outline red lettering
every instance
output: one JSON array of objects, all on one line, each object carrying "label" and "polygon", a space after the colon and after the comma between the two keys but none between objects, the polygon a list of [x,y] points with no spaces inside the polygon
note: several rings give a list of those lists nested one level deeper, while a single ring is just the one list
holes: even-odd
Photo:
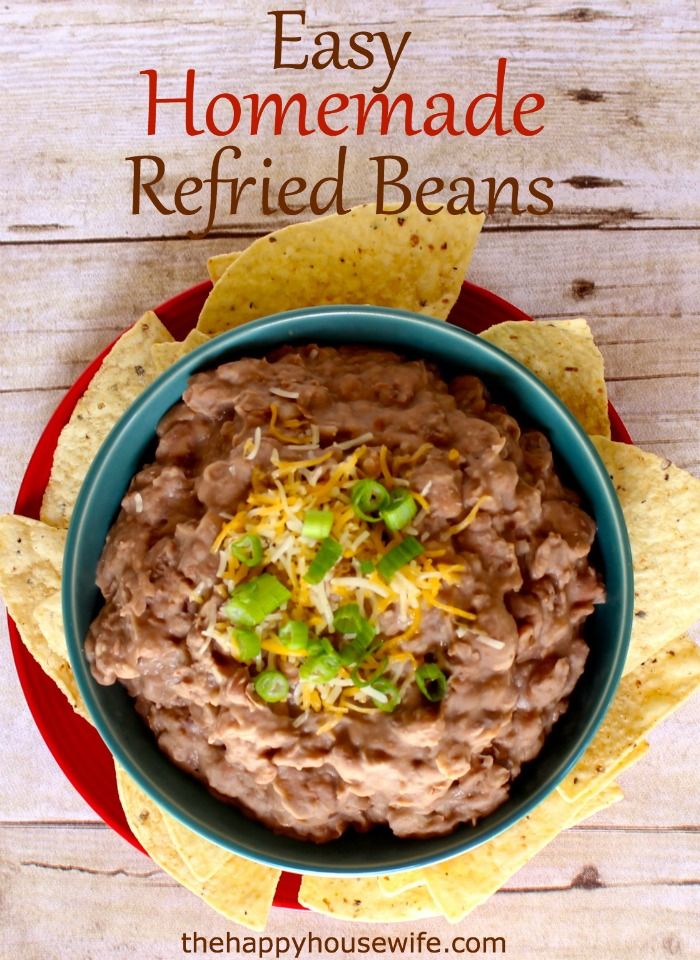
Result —
[{"label": "red lettering", "polygon": [[[237,128],[241,115],[241,108],[238,99],[229,93],[221,93],[214,97],[207,106],[205,119],[208,130],[218,136],[226,136],[230,134]],[[231,107],[232,117],[231,123],[226,129],[222,129],[215,123],[214,114],[217,103],[222,101],[229,103]]]},{"label": "red lettering", "polygon": [[258,133],[263,113],[271,103],[274,108],[273,134],[281,135],[287,112],[292,104],[296,104],[298,111],[298,131],[301,136],[306,136],[313,133],[315,129],[306,127],[307,100],[304,94],[299,93],[291,95],[283,107],[281,96],[276,92],[266,97],[261,102],[258,94],[249,94],[242,98],[249,101],[251,105],[250,132],[252,136]]},{"label": "red lettering", "polygon": [[[545,100],[544,96],[538,93],[525,94],[525,95],[518,100],[514,110],[513,121],[515,129],[524,136],[533,136],[541,132],[544,127],[543,124],[532,130],[528,129],[521,121],[522,114],[531,114],[536,112],[543,108],[545,104]],[[524,109],[524,105],[528,99],[534,100],[535,105],[528,109]]]},{"label": "red lettering", "polygon": [[[322,100],[319,106],[317,119],[318,125],[318,129],[324,134],[330,136],[335,136],[342,135],[348,128],[347,123],[338,129],[329,126],[325,119],[328,114],[335,114],[347,109],[349,105],[349,99],[347,95],[343,94],[331,94]],[[332,108],[328,105],[334,100],[339,101],[339,105]]]},{"label": "red lettering", "polygon": [[402,103],[404,110],[404,131],[407,136],[413,136],[421,132],[419,128],[413,128],[413,97],[408,93],[398,95],[390,104],[386,94],[377,94],[368,100],[364,94],[356,94],[349,97],[358,103],[357,135],[362,135],[365,131],[370,110],[379,104],[381,116],[379,131],[381,135],[387,135],[393,114],[398,105]]},{"label": "red lettering", "polygon": [[188,135],[195,136],[202,134],[205,130],[196,128],[194,124],[194,101],[195,69],[189,69],[186,74],[186,89],[184,97],[161,98],[157,96],[158,75],[156,70],[146,70],[140,71],[140,75],[146,75],[149,79],[148,125],[147,132],[149,136],[156,135],[156,125],[157,105],[161,103],[185,103],[185,128]]},{"label": "red lettering", "polygon": [[[465,122],[466,131],[473,136],[477,136],[485,132],[494,121],[496,136],[503,136],[511,132],[511,128],[504,128],[502,119],[504,87],[507,63],[506,58],[500,58],[498,62],[496,93],[484,93],[478,96],[470,103],[466,113]],[[493,109],[486,122],[479,126],[475,124],[474,115],[477,107],[481,102],[492,99],[494,103]]]}]

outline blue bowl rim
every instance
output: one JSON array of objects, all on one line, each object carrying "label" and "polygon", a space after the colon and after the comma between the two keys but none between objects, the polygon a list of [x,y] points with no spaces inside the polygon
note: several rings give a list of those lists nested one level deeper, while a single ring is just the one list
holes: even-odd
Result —
[{"label": "blue bowl rim", "polygon": [[[245,324],[217,336],[179,359],[139,395],[108,434],[88,471],[75,505],[65,544],[62,584],[62,608],[69,658],[80,693],[97,730],[110,752],[139,788],[171,816],[207,840],[249,860],[292,872],[323,876],[373,876],[405,871],[443,862],[490,841],[525,817],[557,787],[578,761],[602,723],[620,681],[630,641],[634,601],[632,553],[624,517],[607,469],[584,429],[559,398],[524,365],[493,344],[462,329],[439,320],[403,310],[367,305],[330,305],[283,312]],[[449,364],[448,347],[464,348],[465,340],[470,342],[470,349],[497,356],[504,366],[516,373],[522,387],[535,393],[556,409],[574,435],[605,496],[620,562],[622,604],[613,666],[581,731],[553,772],[508,815],[499,817],[497,808],[487,819],[493,822],[477,836],[455,844],[453,848],[406,859],[398,863],[364,867],[339,865],[327,868],[253,850],[194,819],[162,790],[124,750],[120,741],[110,733],[101,705],[95,700],[90,684],[89,668],[83,652],[84,637],[79,639],[74,628],[77,600],[71,587],[81,536],[95,499],[93,491],[103,476],[110,457],[141,408],[169,390],[172,381],[244,355],[245,349],[257,350],[256,335],[260,330],[288,332],[294,340],[323,342],[322,320],[357,314],[398,330],[398,322],[442,339],[442,343],[433,345]],[[394,344],[388,339],[371,345],[392,350],[416,350],[408,340]],[[292,332],[296,321],[316,321],[320,328],[312,334]],[[454,837],[467,829],[479,830],[462,824],[450,837]],[[179,400],[175,399],[164,407],[157,420]],[[319,850],[316,845],[299,841],[304,846]],[[349,335],[344,342],[361,342]],[[280,338],[277,346],[289,342]],[[277,836],[270,830],[271,842]]]}]

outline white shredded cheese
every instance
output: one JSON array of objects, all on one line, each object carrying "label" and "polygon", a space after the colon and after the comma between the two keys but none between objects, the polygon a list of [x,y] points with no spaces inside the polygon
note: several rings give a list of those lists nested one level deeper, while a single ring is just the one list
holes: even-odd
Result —
[{"label": "white shredded cheese", "polygon": [[283,398],[294,400],[298,399],[299,395],[299,391],[289,391],[282,389],[274,387],[269,387],[269,393],[276,396]]},{"label": "white shredded cheese", "polygon": [[245,460],[254,460],[257,456],[259,452],[261,443],[262,435],[261,427],[257,426],[254,432],[253,441],[249,451],[243,455]]},{"label": "white shredded cheese", "polygon": [[346,587],[351,589],[364,590],[375,593],[382,597],[387,598],[391,595],[391,591],[387,588],[376,583],[366,578],[360,577],[336,577],[331,580],[331,585],[335,587]]},{"label": "white shredded cheese", "polygon": [[309,591],[315,606],[324,618],[329,629],[333,629],[333,613],[325,588],[324,581],[316,585],[311,585]]},{"label": "white shredded cheese", "polygon": [[369,433],[365,433],[355,438],[338,443],[333,444],[334,447],[340,450],[348,450],[361,445],[374,439],[373,434]]},{"label": "white shredded cheese", "polygon": [[353,554],[357,552],[357,550],[370,536],[370,530],[365,530],[361,532],[349,546],[349,548]]},{"label": "white shredded cheese", "polygon": [[476,636],[477,641],[482,643],[487,646],[497,650],[503,649],[505,646],[505,642],[487,636],[481,635]]},{"label": "white shredded cheese", "polygon": [[379,703],[387,703],[388,699],[387,695],[376,689],[370,686],[368,686],[363,688],[370,698],[374,700]]},{"label": "white shredded cheese", "polygon": [[[304,711],[292,722],[292,726],[296,728],[300,727],[306,722],[309,717],[309,711]],[[300,691],[300,686],[296,689]]]},{"label": "white shredded cheese", "polygon": [[[278,561],[281,557],[292,549],[294,545],[294,537],[290,535],[281,541],[281,543],[270,554],[267,562],[274,563]],[[289,527],[289,520],[287,523]]]},{"label": "white shredded cheese", "polygon": [[425,485],[420,492],[420,496],[426,497],[430,491],[432,487],[433,482],[431,478]]},{"label": "white shredded cheese", "polygon": [[134,502],[135,512],[138,514],[143,511],[143,498],[140,492],[136,492],[134,495]]}]

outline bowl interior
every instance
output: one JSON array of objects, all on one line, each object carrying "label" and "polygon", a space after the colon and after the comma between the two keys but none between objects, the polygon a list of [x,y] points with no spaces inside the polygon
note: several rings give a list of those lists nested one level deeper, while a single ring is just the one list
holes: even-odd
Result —
[{"label": "bowl interior", "polygon": [[[87,476],[74,511],[64,557],[63,610],[70,659],[82,694],[99,732],[116,759],[159,804],[197,832],[239,854],[291,871],[351,875],[385,873],[437,862],[488,840],[529,812],[571,769],[598,727],[611,700],[624,664],[631,626],[633,592],[631,555],[620,507],[605,468],[579,425],[546,387],[518,363],[487,342],[446,324],[400,311],[369,307],[332,307],[298,311],[256,321],[221,336],[183,358],[145,391],[127,412],[104,443]],[[154,454],[156,425],[168,409],[180,399],[191,374],[241,356],[264,355],[281,344],[297,342],[376,344],[437,363],[446,377],[459,371],[473,373],[484,380],[494,398],[504,403],[521,425],[540,428],[550,440],[561,477],[582,494],[584,506],[598,523],[593,558],[606,583],[607,599],[586,622],[586,638],[592,652],[566,712],[549,735],[543,749],[514,782],[508,802],[474,826],[462,826],[448,837],[402,841],[383,828],[361,836],[354,833],[320,846],[277,835],[211,795],[206,788],[175,767],[157,748],[154,738],[134,710],[131,699],[119,684],[104,688],[93,680],[83,653],[84,637],[103,600],[95,583],[95,571],[107,535],[132,476]]]}]

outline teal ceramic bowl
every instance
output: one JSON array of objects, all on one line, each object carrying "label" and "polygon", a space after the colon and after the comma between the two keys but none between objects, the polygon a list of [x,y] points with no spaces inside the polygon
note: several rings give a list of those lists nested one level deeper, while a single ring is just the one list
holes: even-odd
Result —
[{"label": "teal ceramic bowl", "polygon": [[[343,875],[372,875],[413,868],[441,861],[491,839],[532,810],[572,768],[597,730],[613,697],[626,655],[632,619],[633,573],[629,543],[618,500],[602,462],[581,428],[554,395],[521,365],[492,345],[447,324],[405,312],[379,308],[342,306],[294,311],[251,323],[220,336],[183,358],[147,389],[120,420],[100,450],[83,484],[69,529],[64,561],[63,608],[69,653],[80,691],[98,730],[114,757],[148,795],[175,817],[206,838],[250,859],[296,872]],[[540,428],[552,443],[560,476],[582,495],[584,506],[595,518],[598,531],[593,557],[606,582],[607,599],[586,623],[586,638],[591,648],[586,668],[571,698],[569,709],[555,726],[539,756],[526,766],[514,783],[509,801],[475,826],[464,825],[447,837],[418,840],[398,839],[382,827],[363,835],[353,833],[321,846],[277,835],[211,795],[206,788],[174,766],[159,750],[152,735],[135,712],[132,701],[120,684],[105,688],[93,681],[82,649],[86,633],[102,602],[94,577],[104,543],[133,474],[154,455],[156,426],[167,410],[180,400],[191,374],[246,355],[263,355],[284,344],[306,342],[379,345],[436,362],[446,376],[465,371],[483,378],[495,400],[502,401],[523,425]]]}]

